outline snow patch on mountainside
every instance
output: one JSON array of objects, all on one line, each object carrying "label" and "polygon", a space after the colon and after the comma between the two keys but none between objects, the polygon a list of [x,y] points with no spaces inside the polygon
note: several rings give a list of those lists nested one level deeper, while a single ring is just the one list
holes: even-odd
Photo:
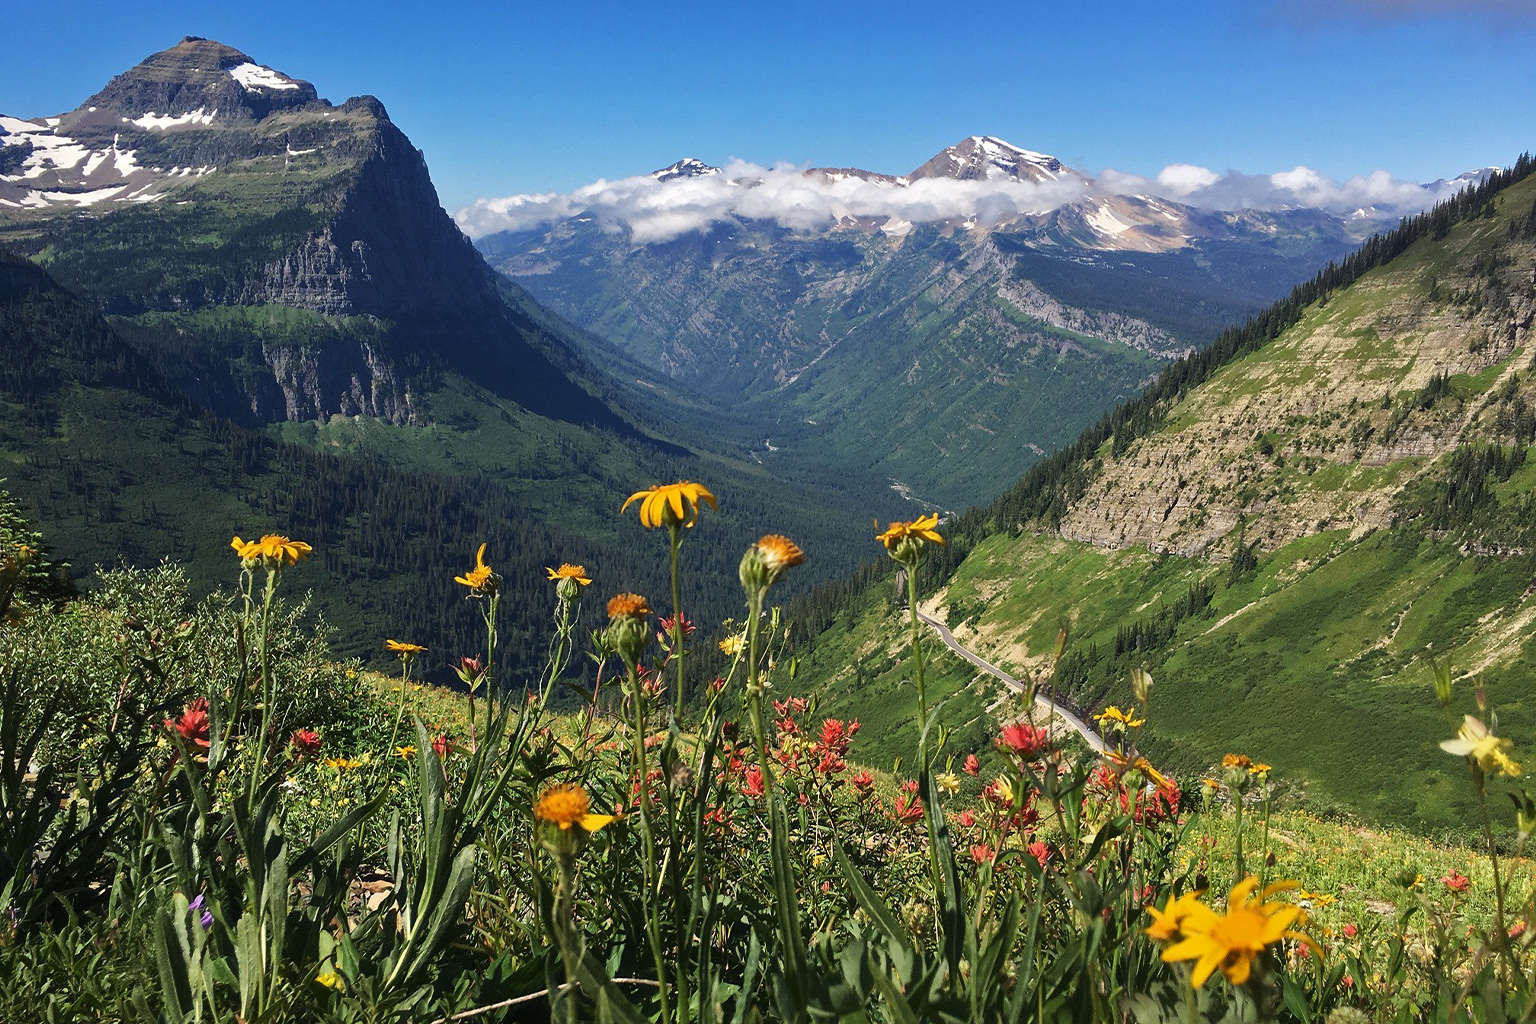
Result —
[{"label": "snow patch on mountainside", "polygon": [[[198,109],[179,115],[170,115],[158,116],[152,111],[134,119],[122,118],[123,122],[135,125],[146,130],[153,129],[163,130],[172,127],[184,125],[212,125],[218,109],[209,112],[200,106]],[[49,120],[57,122],[57,118]]]},{"label": "snow patch on mountainside", "polygon": [[244,63],[228,69],[228,73],[247,91],[254,91],[263,89],[284,90],[297,90],[300,85],[275,71],[253,63]]}]

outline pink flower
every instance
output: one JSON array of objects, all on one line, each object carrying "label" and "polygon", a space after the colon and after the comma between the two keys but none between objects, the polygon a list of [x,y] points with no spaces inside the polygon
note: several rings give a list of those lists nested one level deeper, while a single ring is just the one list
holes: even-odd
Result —
[{"label": "pink flower", "polygon": [[871,795],[875,779],[869,771],[865,770],[854,776],[849,780],[857,792],[859,799],[866,799]]},{"label": "pink flower", "polygon": [[971,845],[970,852],[976,864],[980,865],[992,860],[993,856],[993,852],[990,846],[986,844]]},{"label": "pink flower", "polygon": [[1026,760],[1034,760],[1040,758],[1052,748],[1047,729],[1032,726],[1021,722],[1017,722],[1003,728],[998,744],[1000,748],[1009,750]]},{"label": "pink flower", "polygon": [[1449,891],[1459,894],[1466,892],[1471,884],[1469,878],[1452,869],[1447,875],[1440,880]]},{"label": "pink flower", "polygon": [[176,732],[190,746],[206,749],[210,747],[210,721],[208,711],[208,700],[204,697],[199,697],[190,704],[186,706],[178,719],[164,719],[164,727],[168,730]]},{"label": "pink flower", "polygon": [[317,732],[307,729],[295,730],[291,737],[290,743],[299,756],[307,756],[316,754],[321,748],[321,737]]},{"label": "pink flower", "polygon": [[963,770],[966,774],[974,777],[979,774],[979,758],[973,753],[966,756],[963,766]]},{"label": "pink flower", "polygon": [[1356,936],[1358,932],[1358,929],[1356,925],[1352,923],[1346,923],[1341,930],[1346,938],[1352,938]]},{"label": "pink flower", "polygon": [[1050,845],[1042,841],[1037,841],[1030,844],[1027,848],[1027,852],[1036,859],[1042,868],[1046,866],[1053,853]]},{"label": "pink flower", "polygon": [[754,798],[759,798],[765,795],[765,785],[763,773],[761,767],[754,765],[747,768],[745,772],[745,782],[743,788],[744,795]]}]

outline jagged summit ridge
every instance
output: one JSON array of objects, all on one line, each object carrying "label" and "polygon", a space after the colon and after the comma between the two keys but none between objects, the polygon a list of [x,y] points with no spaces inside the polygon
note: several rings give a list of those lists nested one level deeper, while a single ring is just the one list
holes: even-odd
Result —
[{"label": "jagged summit ridge", "polygon": [[722,173],[721,168],[710,165],[699,159],[692,157],[687,157],[677,161],[670,165],[652,172],[650,176],[660,182],[666,182],[678,179],[710,176]]},{"label": "jagged summit ridge", "polygon": [[1061,163],[1056,157],[1021,148],[994,136],[971,136],[953,146],[944,149],[908,175],[913,180],[942,177],[960,180],[1004,180],[1036,182],[1073,180],[1087,182],[1085,176]]}]

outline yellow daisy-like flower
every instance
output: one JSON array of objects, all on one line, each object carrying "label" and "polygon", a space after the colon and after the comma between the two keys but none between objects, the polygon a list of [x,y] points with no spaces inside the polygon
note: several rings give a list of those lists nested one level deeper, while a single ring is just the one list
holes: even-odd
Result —
[{"label": "yellow daisy-like flower", "polygon": [[952,772],[947,772],[935,776],[935,782],[939,790],[947,794],[952,795],[959,791],[961,783],[958,775]]},{"label": "yellow daisy-like flower", "polygon": [[573,579],[583,586],[589,585],[592,581],[586,574],[585,566],[573,565],[567,563],[561,565],[559,569],[553,569],[546,567],[547,579],[551,581],[556,581],[564,579]]},{"label": "yellow daisy-like flower", "polygon": [[909,522],[893,522],[882,532],[877,533],[876,539],[884,544],[888,552],[894,552],[901,543],[909,538],[921,542],[930,542],[944,545],[944,539],[936,530],[939,520],[937,514],[929,514]]},{"label": "yellow daisy-like flower", "polygon": [[1269,946],[1288,938],[1307,943],[1320,957],[1321,951],[1308,935],[1290,928],[1303,913],[1301,906],[1268,899],[1274,894],[1296,888],[1295,881],[1277,882],[1256,893],[1259,882],[1256,876],[1250,876],[1230,891],[1226,914],[1220,914],[1196,901],[1187,906],[1177,924],[1177,934],[1182,938],[1162,952],[1164,962],[1195,960],[1191,981],[1199,988],[1218,967],[1232,984],[1241,985],[1250,977],[1253,962]]},{"label": "yellow daisy-like flower", "polygon": [[403,658],[411,657],[417,654],[427,651],[426,647],[410,643],[403,642],[388,638],[385,643],[386,650],[399,655]]},{"label": "yellow daisy-like flower", "polygon": [[243,562],[260,562],[270,567],[292,565],[305,558],[312,552],[312,547],[304,542],[292,540],[286,536],[269,534],[256,541],[246,541],[238,536],[232,537],[231,546]]},{"label": "yellow daisy-like flower", "polygon": [[397,757],[403,760],[407,760],[415,756],[417,749],[414,745],[404,745],[396,748],[394,753]]},{"label": "yellow daisy-like flower", "polygon": [[1440,742],[1441,748],[1455,756],[1464,756],[1476,762],[1484,773],[1500,772],[1511,777],[1518,777],[1521,773],[1521,766],[1512,760],[1504,751],[1512,745],[1511,739],[1497,737],[1475,716],[1468,714],[1458,732],[1457,738]]},{"label": "yellow daisy-like flower", "polygon": [[476,553],[476,566],[464,575],[455,577],[455,581],[467,587],[476,595],[487,595],[495,591],[499,579],[493,569],[486,564],[484,557],[487,545],[482,543]]},{"label": "yellow daisy-like flower", "polygon": [[328,970],[320,973],[314,979],[317,984],[338,991],[344,991],[345,987],[344,981],[337,973]]},{"label": "yellow daisy-like flower", "polygon": [[584,788],[576,784],[557,784],[547,788],[539,795],[534,808],[534,815],[536,820],[553,824],[563,831],[568,830],[574,825],[578,825],[587,832],[595,832],[617,819],[617,815],[590,814],[590,800]]},{"label": "yellow daisy-like flower", "polygon": [[1150,906],[1146,908],[1153,919],[1153,924],[1146,927],[1143,932],[1156,941],[1171,942],[1178,938],[1182,921],[1197,907],[1201,906],[1199,896],[1203,894],[1204,890],[1188,892],[1171,901],[1161,910]]},{"label": "yellow daisy-like flower", "polygon": [[721,652],[727,656],[732,657],[736,656],[745,646],[742,637],[738,635],[732,635],[720,641],[718,645]]},{"label": "yellow daisy-like flower", "polygon": [[1253,775],[1262,779],[1267,777],[1273,769],[1272,766],[1262,762],[1256,762],[1248,767],[1248,771]]},{"label": "yellow daisy-like flower", "polygon": [[1224,755],[1222,762],[1222,767],[1227,768],[1242,768],[1246,770],[1253,768],[1253,763],[1247,755],[1229,754]]},{"label": "yellow daisy-like flower", "polygon": [[632,494],[621,508],[621,515],[635,500],[641,500],[640,521],[644,527],[653,528],[679,526],[691,528],[703,503],[718,511],[717,499],[704,485],[687,481],[680,481],[674,484],[658,485]]},{"label": "yellow daisy-like flower", "polygon": [[627,617],[640,618],[652,614],[646,599],[642,596],[631,593],[622,593],[609,600],[607,610],[610,619],[615,619]]},{"label": "yellow daisy-like flower", "polygon": [[1145,723],[1145,719],[1138,719],[1134,717],[1136,710],[1134,706],[1124,712],[1116,706],[1112,705],[1107,707],[1099,714],[1094,716],[1096,721],[1106,724],[1113,724],[1125,728],[1134,728],[1139,727]]},{"label": "yellow daisy-like flower", "polygon": [[1144,756],[1138,757],[1132,762],[1122,756],[1114,753],[1107,753],[1106,756],[1115,766],[1120,775],[1132,769],[1138,770],[1155,785],[1161,787],[1167,785],[1169,781],[1167,777],[1155,769]]}]

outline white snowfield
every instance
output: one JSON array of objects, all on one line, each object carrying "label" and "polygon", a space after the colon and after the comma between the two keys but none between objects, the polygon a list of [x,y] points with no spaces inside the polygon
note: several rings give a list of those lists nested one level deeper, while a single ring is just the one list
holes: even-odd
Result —
[{"label": "white snowfield", "polygon": [[140,117],[131,120],[125,117],[123,121],[145,129],[157,129],[162,130],[172,127],[186,125],[212,125],[218,109],[208,112],[201,108],[179,115],[168,115],[158,116],[152,111]]},{"label": "white snowfield", "polygon": [[295,90],[300,87],[297,83],[271,69],[252,63],[245,63],[228,69],[228,73],[247,91],[254,91],[262,89],[281,90]]},{"label": "white snowfield", "polygon": [[[29,146],[29,151],[14,174],[0,175],[0,182],[24,186],[25,190],[0,193],[0,206],[16,209],[44,209],[52,207],[89,207],[105,203],[153,203],[165,195],[164,187],[177,180],[202,177],[216,170],[213,166],[146,167],[139,163],[137,151],[121,146],[121,134],[114,133],[111,145],[97,150],[57,131],[61,118],[48,118],[41,122],[0,115],[0,146]],[[217,112],[200,109],[180,115],[158,115],[151,112],[135,119],[122,118],[123,122],[148,131],[211,123]]]}]

